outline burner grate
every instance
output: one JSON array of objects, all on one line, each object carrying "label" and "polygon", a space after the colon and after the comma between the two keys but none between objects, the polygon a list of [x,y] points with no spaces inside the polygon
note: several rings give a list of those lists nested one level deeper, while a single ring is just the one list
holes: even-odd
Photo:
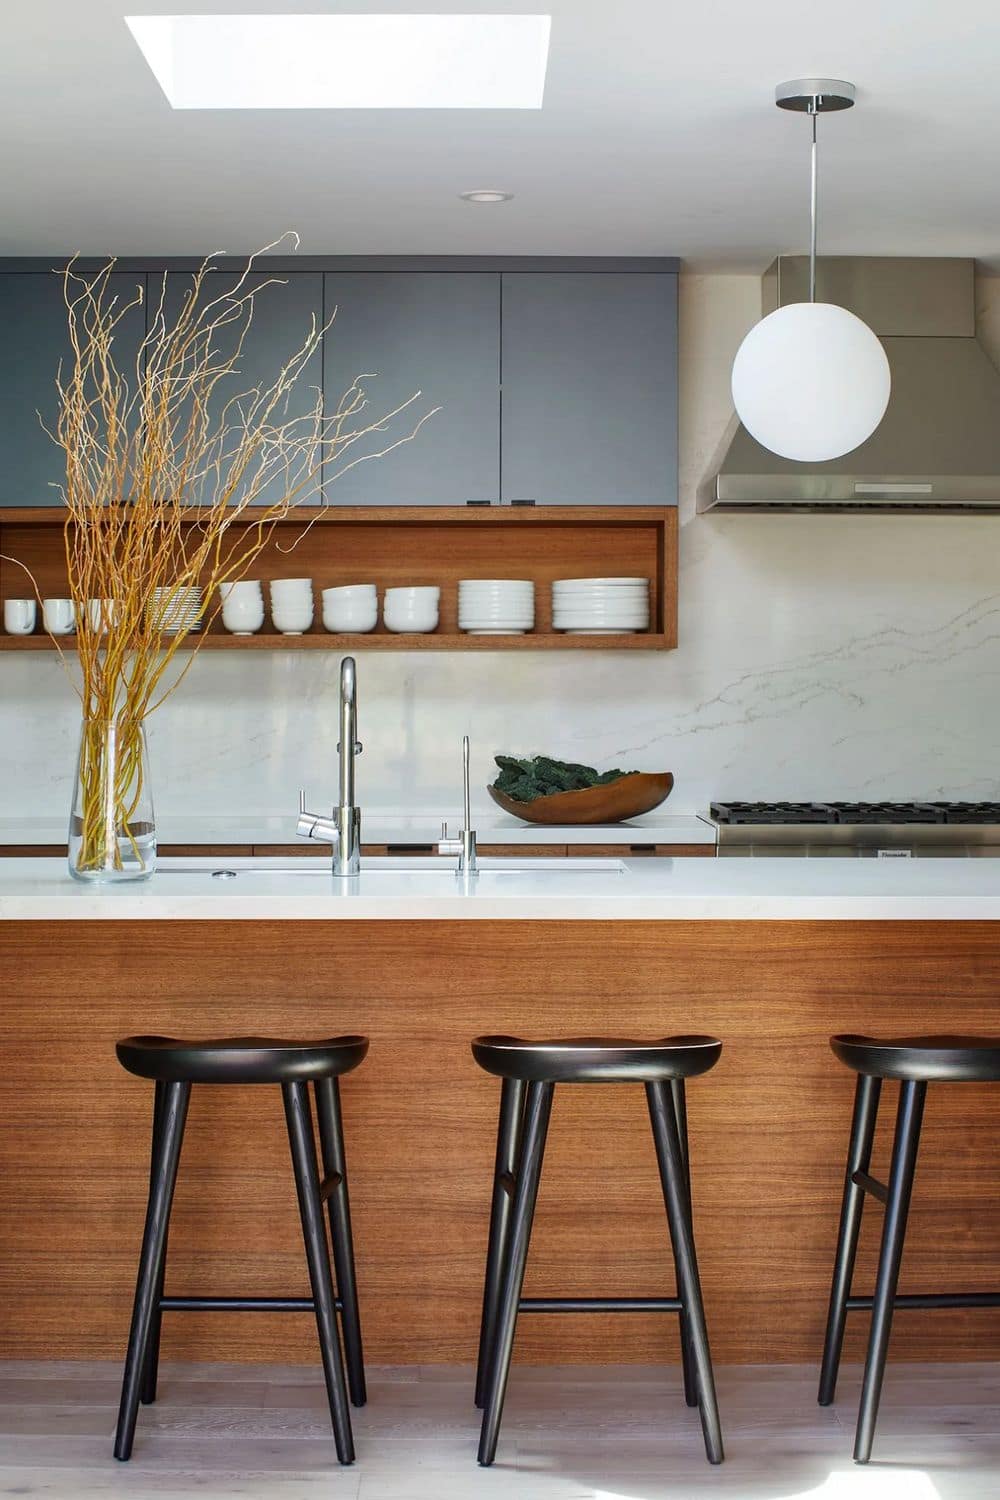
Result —
[{"label": "burner grate", "polygon": [[953,825],[1000,825],[1000,801],[913,801],[835,802],[746,801],[712,802],[709,813],[717,823],[727,825],[906,825],[944,824]]},{"label": "burner grate", "polygon": [[745,802],[711,803],[710,814],[717,822],[729,824],[823,824],[835,822],[835,818],[830,805],[818,803],[776,802],[755,801]]}]

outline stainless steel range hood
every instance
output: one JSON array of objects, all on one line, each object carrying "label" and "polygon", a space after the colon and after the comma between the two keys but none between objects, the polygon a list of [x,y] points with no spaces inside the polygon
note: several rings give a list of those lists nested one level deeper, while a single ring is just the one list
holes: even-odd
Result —
[{"label": "stainless steel range hood", "polygon": [[[890,511],[1000,510],[1000,374],[975,336],[974,263],[971,259],[932,259],[829,257],[817,262],[817,299],[839,304],[856,313],[881,337],[892,371],[892,393],[886,414],[873,436],[843,459],[809,465],[778,457],[759,445],[734,417],[716,474],[698,493],[698,510],[814,510],[855,509]],[[764,275],[762,306],[765,315],[779,306],[808,299],[808,258],[782,256]]]}]

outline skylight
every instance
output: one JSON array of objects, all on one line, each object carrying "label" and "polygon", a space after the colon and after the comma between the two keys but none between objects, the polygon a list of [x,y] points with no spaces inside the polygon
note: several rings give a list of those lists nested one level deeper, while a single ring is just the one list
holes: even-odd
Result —
[{"label": "skylight", "polygon": [[126,16],[126,22],[173,109],[537,109],[542,107],[551,19],[548,15],[289,14],[285,15],[208,15]]}]

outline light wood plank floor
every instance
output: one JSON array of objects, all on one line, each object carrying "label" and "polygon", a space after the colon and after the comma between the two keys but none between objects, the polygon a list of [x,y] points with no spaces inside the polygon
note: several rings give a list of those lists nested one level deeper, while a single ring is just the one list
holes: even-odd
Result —
[{"label": "light wood plank floor", "polygon": [[117,1408],[119,1368],[111,1364],[0,1362],[0,1496],[46,1497],[50,1500],[188,1500],[192,1497],[238,1497],[242,1500],[639,1500],[995,1500],[1000,1494],[1000,1364],[890,1366],[872,1465],[860,1470],[851,1461],[853,1419],[859,1384],[859,1368],[845,1366],[836,1407],[822,1410],[815,1403],[815,1369],[795,1366],[729,1368],[717,1372],[728,1461],[716,1470],[705,1463],[697,1415],[684,1407],[677,1367],[514,1368],[497,1463],[486,1472],[475,1465],[478,1418],[471,1404],[471,1370],[439,1367],[371,1370],[368,1405],[354,1416],[359,1462],[347,1471],[336,1465],[320,1371],[300,1367],[164,1366],[158,1404],[141,1409],[133,1459],[123,1466],[111,1458],[111,1436]]}]

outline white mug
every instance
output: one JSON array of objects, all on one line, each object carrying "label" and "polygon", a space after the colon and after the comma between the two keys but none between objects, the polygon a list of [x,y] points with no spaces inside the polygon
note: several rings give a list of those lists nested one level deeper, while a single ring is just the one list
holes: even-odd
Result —
[{"label": "white mug", "polygon": [[4,626],[7,633],[15,635],[28,635],[35,629],[37,611],[35,599],[6,599],[4,603]]},{"label": "white mug", "polygon": [[53,635],[65,635],[73,632],[75,628],[75,619],[74,600],[68,599],[46,598],[43,602],[43,623],[46,630]]}]

